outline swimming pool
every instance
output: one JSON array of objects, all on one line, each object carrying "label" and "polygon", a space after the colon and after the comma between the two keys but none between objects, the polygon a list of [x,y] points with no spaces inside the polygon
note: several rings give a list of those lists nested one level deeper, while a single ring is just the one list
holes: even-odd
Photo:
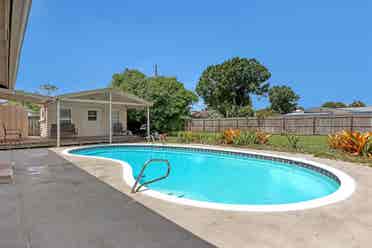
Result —
[{"label": "swimming pool", "polygon": [[[178,203],[195,206],[229,210],[276,211],[294,210],[314,207],[329,204],[344,199],[354,191],[354,182],[349,176],[342,172],[330,167],[312,162],[258,153],[239,151],[228,149],[187,146],[139,145],[114,145],[110,146],[98,146],[68,150],[67,154],[114,160],[122,163],[124,180],[132,187],[144,163],[150,159],[164,159],[170,161],[171,169],[169,177],[161,181],[156,182],[147,186],[143,193],[156,197]],[[156,161],[148,166],[140,183],[156,178],[165,174],[167,168],[165,164]]]}]

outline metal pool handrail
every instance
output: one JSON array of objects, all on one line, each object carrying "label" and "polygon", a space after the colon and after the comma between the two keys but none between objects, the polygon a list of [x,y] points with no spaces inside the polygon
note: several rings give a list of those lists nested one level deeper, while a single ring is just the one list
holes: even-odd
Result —
[{"label": "metal pool handrail", "polygon": [[[165,159],[151,159],[144,163],[144,164],[137,178],[133,187],[132,188],[131,193],[136,193],[144,186],[164,179],[168,177],[171,169],[169,161]],[[137,188],[137,186],[139,182],[143,176],[143,174],[149,164],[153,163],[151,162],[163,162],[167,164],[167,171],[165,175],[161,177],[145,182],[142,184]]]}]

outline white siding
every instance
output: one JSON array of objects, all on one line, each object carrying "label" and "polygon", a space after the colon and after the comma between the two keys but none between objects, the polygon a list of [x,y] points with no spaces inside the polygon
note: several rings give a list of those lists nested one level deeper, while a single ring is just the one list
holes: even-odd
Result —
[{"label": "white siding", "polygon": [[[61,101],[61,109],[66,108],[71,109],[71,120],[78,132],[78,136],[94,136],[109,135],[109,131],[108,127],[109,117],[108,111],[109,111],[108,105],[98,104],[69,102],[65,102]],[[45,117],[45,121],[41,121],[41,133],[42,137],[50,136],[51,125],[56,123],[56,103],[48,104]],[[87,116],[88,110],[97,110],[99,115],[98,122],[99,127],[96,132],[88,126],[93,124],[89,123]],[[113,106],[113,111],[120,111],[119,116],[124,129],[128,128],[127,127],[127,112],[126,107],[122,106]]]}]

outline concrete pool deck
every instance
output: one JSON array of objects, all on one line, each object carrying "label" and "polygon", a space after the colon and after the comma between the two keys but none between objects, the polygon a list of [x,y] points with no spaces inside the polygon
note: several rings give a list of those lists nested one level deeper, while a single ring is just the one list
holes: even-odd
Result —
[{"label": "concrete pool deck", "polygon": [[[356,180],[357,188],[353,195],[346,200],[335,204],[313,209],[299,211],[270,213],[238,212],[205,209],[175,204],[140,194],[129,194],[130,189],[122,179],[122,168],[116,163],[98,159],[70,157],[62,155],[64,148],[37,149],[8,152],[0,152],[0,159],[4,160],[12,155],[15,161],[15,185],[0,185],[1,201],[5,203],[0,206],[0,247],[26,247],[19,245],[29,240],[33,243],[31,247],[210,247],[209,243],[221,247],[328,247],[370,247],[372,240],[372,168],[344,162],[314,158],[308,155],[267,152],[268,153],[304,158],[323,163],[346,172]],[[91,176],[81,170],[88,172]]]},{"label": "concrete pool deck", "polygon": [[153,211],[80,169],[51,150],[45,149],[30,149],[26,150],[0,151],[0,161],[6,162],[13,161],[15,170],[14,184],[0,184],[0,248],[6,248],[129,248],[137,248],[151,247],[164,248],[215,247],[176,224]]},{"label": "concrete pool deck", "polygon": [[[338,203],[313,209],[289,212],[267,213],[245,212],[235,212],[205,209],[175,204],[147,196],[143,194],[131,194],[128,186],[122,179],[122,169],[117,163],[98,159],[70,157],[64,157],[74,164],[84,170],[163,216],[174,222],[207,241],[219,247],[295,247],[321,247],[334,248],[369,247],[372,241],[372,169],[365,166],[332,160],[315,158],[309,155],[272,152],[264,151],[267,153],[307,159],[313,161],[322,163],[344,171],[354,178],[357,184],[356,190],[352,196],[346,200]],[[53,149],[60,154],[65,149]]]}]

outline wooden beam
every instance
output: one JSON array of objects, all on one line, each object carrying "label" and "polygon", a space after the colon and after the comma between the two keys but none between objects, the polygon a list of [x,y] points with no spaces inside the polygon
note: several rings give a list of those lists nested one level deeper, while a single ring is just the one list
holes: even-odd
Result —
[{"label": "wooden beam", "polygon": [[[110,101],[99,100],[83,99],[79,99],[65,98],[60,98],[64,101],[71,102],[91,103],[108,104],[110,104]],[[116,105],[134,106],[142,107],[146,107],[147,105],[140,103],[121,102],[120,102],[111,102],[111,104]]]}]

